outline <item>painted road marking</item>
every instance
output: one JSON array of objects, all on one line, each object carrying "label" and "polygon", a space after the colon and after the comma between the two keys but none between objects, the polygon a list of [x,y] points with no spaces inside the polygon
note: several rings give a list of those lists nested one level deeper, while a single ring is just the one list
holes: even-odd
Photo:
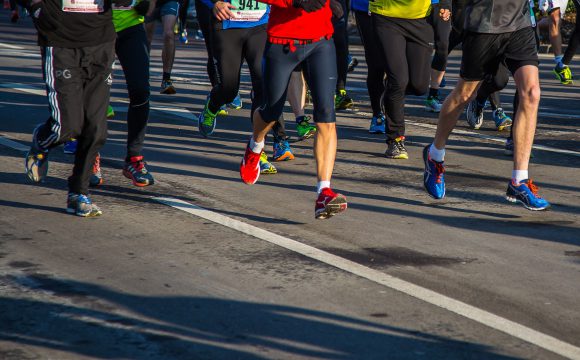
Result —
[{"label": "painted road marking", "polygon": [[24,47],[13,45],[5,43],[0,42],[0,47],[2,47],[10,49],[23,50],[24,48]]},{"label": "painted road marking", "polygon": [[153,200],[185,212],[284,248],[310,258],[324,263],[426,302],[510,335],[562,356],[572,359],[580,359],[580,348],[512,321],[478,308],[379,271],[299,242],[209,210],[184,201],[172,198],[154,197]]}]

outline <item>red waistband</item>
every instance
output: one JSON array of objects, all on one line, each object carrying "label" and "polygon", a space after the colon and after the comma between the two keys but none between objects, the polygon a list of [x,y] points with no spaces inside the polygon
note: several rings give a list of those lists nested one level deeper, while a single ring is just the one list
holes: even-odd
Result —
[{"label": "red waistband", "polygon": [[296,45],[305,45],[315,43],[323,40],[327,40],[331,39],[332,35],[333,34],[329,34],[315,39],[302,40],[286,38],[268,37],[268,41],[273,44],[284,45],[288,45],[291,52],[294,52],[296,49]]}]

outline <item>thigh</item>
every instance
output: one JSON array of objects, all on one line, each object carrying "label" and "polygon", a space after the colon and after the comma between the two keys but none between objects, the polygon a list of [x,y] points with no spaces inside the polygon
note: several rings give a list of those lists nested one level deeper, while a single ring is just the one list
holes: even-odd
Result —
[{"label": "thigh", "polygon": [[117,35],[117,40],[115,46],[117,56],[124,72],[129,92],[141,89],[145,89],[149,90],[149,65],[150,61],[146,35],[142,25],[137,25],[121,31]]},{"label": "thigh", "polygon": [[214,29],[212,41],[214,62],[216,61],[219,78],[219,82],[228,86],[239,83],[240,71],[243,59],[243,33],[248,29],[234,29]]},{"label": "thigh", "polygon": [[401,31],[387,19],[379,15],[372,15],[373,25],[377,39],[383,51],[383,55],[385,62],[385,68],[387,75],[387,80],[388,84],[400,83],[405,85],[408,81],[408,70],[406,50],[407,40]]},{"label": "thigh", "polygon": [[264,51],[263,74],[263,80],[264,102],[260,110],[262,117],[265,122],[271,122],[275,121],[281,116],[286,98],[288,85],[292,72],[300,62],[297,53],[299,51],[291,52],[286,45],[267,43]]},{"label": "thigh", "polygon": [[306,73],[306,80],[310,88],[313,101],[314,111],[314,122],[331,123],[335,122],[334,101],[334,97],[337,78],[337,69],[334,42],[330,40],[323,40],[313,44],[310,44],[311,48],[306,55],[305,63]]},{"label": "thigh", "polygon": [[374,29],[373,29],[371,16],[367,12],[359,11],[354,11],[358,30],[362,40],[365,53],[365,59],[369,68],[374,67],[383,67],[384,60],[383,59],[383,54],[381,45],[377,41]]},{"label": "thigh", "polygon": [[407,40],[406,49],[407,66],[409,75],[409,81],[412,92],[416,95],[420,95],[427,91],[429,85],[430,75],[432,49],[430,42],[433,37],[433,28],[423,19],[416,19],[412,24],[413,26],[407,31],[412,32]]},{"label": "thigh", "polygon": [[267,40],[266,25],[262,25],[251,29],[247,37],[244,42],[244,57],[249,69],[252,81],[254,91],[261,91],[262,83],[262,60],[263,58],[265,45]]},{"label": "thigh", "polygon": [[171,32],[173,35],[173,30],[179,14],[179,2],[175,1],[169,1],[161,6],[160,11],[160,15],[162,20],[163,28],[164,33],[167,34]]}]

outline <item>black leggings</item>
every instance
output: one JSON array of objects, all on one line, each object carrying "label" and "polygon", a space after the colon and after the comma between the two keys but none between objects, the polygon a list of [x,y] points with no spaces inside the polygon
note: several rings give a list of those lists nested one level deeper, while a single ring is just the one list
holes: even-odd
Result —
[{"label": "black leggings", "polygon": [[358,30],[364,47],[366,64],[368,69],[366,83],[369,94],[373,116],[377,116],[381,111],[380,99],[385,89],[384,80],[385,76],[384,57],[383,53],[372,26],[371,16],[365,11],[354,10]]},{"label": "black leggings", "polygon": [[391,18],[373,13],[372,18],[373,26],[384,53],[387,76],[387,82],[384,100],[387,122],[387,141],[392,140],[405,135],[404,110],[405,94],[419,95],[424,95],[428,90],[430,77],[430,61],[432,48],[429,43],[433,41],[433,29],[426,19],[405,19]]},{"label": "black leggings", "polygon": [[199,0],[195,0],[195,5],[197,17],[198,22],[203,35],[206,48],[208,56],[207,65],[207,71],[210,82],[214,87],[217,83],[217,70],[216,65],[213,60],[214,56],[213,57],[212,45],[213,41],[212,38],[213,34],[211,22],[212,16],[211,10],[204,4]]},{"label": "black leggings", "polygon": [[150,96],[149,71],[150,58],[146,33],[142,24],[139,24],[123,30],[117,33],[116,48],[116,54],[120,62],[124,72],[130,100],[127,117],[128,132],[126,161],[135,156],[140,156],[143,148],[150,108],[149,100]]},{"label": "black leggings", "polygon": [[564,55],[563,62],[565,65],[569,65],[577,50],[580,43],[580,0],[573,0],[576,10],[576,19],[575,28],[569,40],[567,49]]},{"label": "black leggings", "polygon": [[190,0],[182,0],[180,3],[179,12],[180,32],[183,32],[187,27],[187,14],[190,2]]},{"label": "black leggings", "polygon": [[433,27],[434,33],[435,53],[431,64],[431,68],[438,71],[445,71],[448,59],[451,28],[451,21],[444,21],[439,15],[437,11],[432,11],[430,19],[431,26]]},{"label": "black leggings", "polygon": [[336,90],[337,94],[341,90],[345,90],[348,70],[348,60],[349,48],[347,26],[348,13],[345,0],[339,0],[343,8],[344,16],[339,19],[333,18],[334,33],[333,36],[336,52],[337,72],[337,81]]}]

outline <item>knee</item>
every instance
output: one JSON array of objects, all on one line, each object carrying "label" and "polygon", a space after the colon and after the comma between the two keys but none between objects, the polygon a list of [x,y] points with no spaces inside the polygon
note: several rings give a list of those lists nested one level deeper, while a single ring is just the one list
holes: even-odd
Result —
[{"label": "knee", "polygon": [[534,104],[538,104],[540,100],[541,92],[539,84],[534,84],[536,85],[530,86],[519,91],[519,97],[520,103]]},{"label": "knee", "polygon": [[409,83],[408,79],[401,79],[387,78],[387,88],[389,92],[393,93],[397,93],[404,94],[408,87]]},{"label": "knee", "polygon": [[428,83],[416,84],[411,83],[408,87],[405,93],[416,96],[421,96],[427,93],[428,89],[429,89],[429,85]]},{"label": "knee", "polygon": [[166,31],[163,36],[165,42],[170,42],[174,41],[175,33],[174,35],[173,31],[168,32]]},{"label": "knee", "polygon": [[150,98],[150,90],[148,84],[147,86],[143,86],[136,89],[133,89],[129,90],[129,94],[130,104],[131,107],[137,107],[142,106],[148,103]]}]

